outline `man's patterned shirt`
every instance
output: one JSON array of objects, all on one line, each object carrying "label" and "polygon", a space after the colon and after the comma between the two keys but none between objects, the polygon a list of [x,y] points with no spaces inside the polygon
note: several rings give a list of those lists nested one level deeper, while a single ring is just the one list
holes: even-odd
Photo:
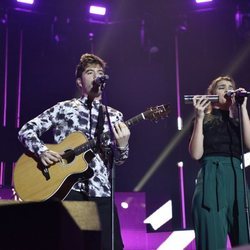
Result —
[{"label": "man's patterned shirt", "polygon": [[[45,111],[35,118],[26,123],[20,130],[18,135],[19,139],[27,149],[34,153],[38,156],[49,148],[44,143],[39,137],[45,132],[51,128],[53,128],[54,140],[58,144],[67,137],[71,132],[82,132],[89,140],[94,138],[96,130],[100,104],[101,105],[100,101],[93,100],[91,109],[87,103],[87,97],[81,97],[83,98],[69,100],[58,103]],[[111,188],[109,179],[110,171],[109,167],[105,165],[99,154],[98,153],[88,165],[93,169],[94,173],[93,177],[88,180],[87,183],[82,181],[77,182],[73,187],[74,190],[86,192],[88,196],[95,197],[106,197],[111,195]],[[124,149],[115,148],[114,159],[116,165],[122,164],[128,157],[128,146]],[[122,113],[108,106],[108,111],[110,116],[110,120],[112,124],[116,123],[118,121],[123,121],[123,117]],[[107,116],[105,115],[104,127],[103,132],[109,131]],[[103,146],[108,147],[110,144],[110,140],[105,141]]]}]

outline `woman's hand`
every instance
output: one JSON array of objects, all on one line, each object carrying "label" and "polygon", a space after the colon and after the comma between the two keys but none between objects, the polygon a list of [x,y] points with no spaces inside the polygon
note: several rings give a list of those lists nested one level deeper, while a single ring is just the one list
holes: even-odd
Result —
[{"label": "woman's hand", "polygon": [[[237,92],[246,93],[246,90],[243,88],[239,88],[235,90],[233,95],[231,96],[232,100],[232,104],[233,106],[236,102],[236,98],[243,98],[242,99],[242,108],[245,108],[246,110],[247,104],[247,97],[240,97],[240,94],[239,97],[237,97]],[[241,100],[240,101],[241,103]]]},{"label": "woman's hand", "polygon": [[205,111],[206,109],[211,103],[206,97],[205,95],[199,96],[200,95],[195,95],[197,96],[194,96],[193,100],[193,104],[195,111],[196,118],[201,119],[203,119],[205,115]]}]

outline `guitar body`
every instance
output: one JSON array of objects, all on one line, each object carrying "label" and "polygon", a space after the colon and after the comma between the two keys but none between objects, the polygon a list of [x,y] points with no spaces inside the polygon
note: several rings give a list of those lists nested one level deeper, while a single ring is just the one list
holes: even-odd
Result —
[{"label": "guitar body", "polygon": [[62,154],[67,151],[72,151],[68,158],[63,158],[63,161],[52,165],[44,169],[44,166],[31,154],[23,154],[18,160],[16,164],[13,177],[14,181],[14,186],[17,193],[21,200],[26,201],[44,201],[52,198],[61,200],[65,197],[72,187],[84,173],[89,171],[88,175],[91,175],[92,169],[88,168],[88,164],[83,154],[75,155],[73,153],[73,149],[87,141],[87,138],[81,132],[74,132],[58,144],[48,144],[46,145],[49,149]]}]

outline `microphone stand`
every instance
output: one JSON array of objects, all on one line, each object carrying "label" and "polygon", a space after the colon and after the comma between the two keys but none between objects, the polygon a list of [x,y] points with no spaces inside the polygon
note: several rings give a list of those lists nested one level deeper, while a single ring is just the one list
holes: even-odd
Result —
[{"label": "microphone stand", "polygon": [[111,146],[111,151],[109,154],[109,160],[108,162],[110,167],[111,173],[111,250],[115,250],[115,243],[114,245],[115,237],[115,226],[114,228],[115,222],[114,220],[115,218],[114,214],[115,210],[115,168],[114,159],[115,147],[115,143],[114,136],[111,123],[110,116],[108,111],[107,100],[106,92],[104,90],[105,82],[103,82],[100,87],[102,91],[102,99],[104,100],[104,104],[109,127]]},{"label": "microphone stand", "polygon": [[244,202],[246,217],[247,222],[248,238],[248,244],[250,241],[250,232],[249,213],[249,204],[248,191],[248,187],[246,178],[245,163],[244,155],[243,136],[242,116],[242,107],[241,107],[245,97],[239,96],[236,95],[235,100],[236,100],[238,113],[240,130],[240,145],[243,171],[243,176],[244,194]]}]

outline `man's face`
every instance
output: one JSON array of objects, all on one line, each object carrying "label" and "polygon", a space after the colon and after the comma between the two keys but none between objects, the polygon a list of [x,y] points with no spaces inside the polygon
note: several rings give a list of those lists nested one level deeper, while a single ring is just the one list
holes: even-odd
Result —
[{"label": "man's face", "polygon": [[81,79],[81,83],[78,83],[82,90],[82,95],[88,95],[94,97],[94,98],[99,96],[101,95],[101,91],[100,87],[96,84],[94,84],[94,81],[96,78],[104,75],[104,71],[102,67],[98,64],[89,64],[86,68],[82,74]]}]

